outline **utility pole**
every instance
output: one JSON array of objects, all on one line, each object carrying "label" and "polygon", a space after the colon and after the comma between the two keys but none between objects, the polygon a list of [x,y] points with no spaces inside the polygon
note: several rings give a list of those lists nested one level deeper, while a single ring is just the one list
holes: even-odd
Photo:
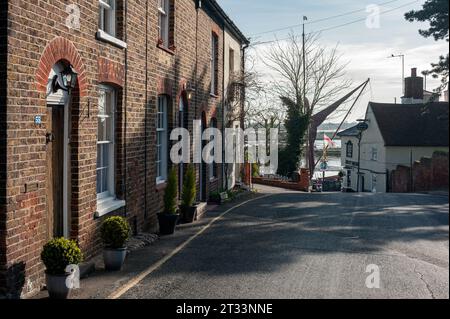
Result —
[{"label": "utility pole", "polygon": [[392,54],[389,58],[401,58],[402,62],[402,91],[404,97],[405,93],[405,55],[403,54],[396,55]]},{"label": "utility pole", "polygon": [[[306,79],[307,81],[306,68],[306,41],[305,26],[305,22],[309,19],[305,16],[303,16],[303,30],[302,34],[303,48],[302,47],[303,53],[303,97],[302,95],[303,101],[303,108],[308,114],[310,109],[306,110],[307,101],[306,103],[306,90],[307,86]],[[309,134],[310,128],[309,123],[308,125],[306,135],[306,143],[305,162],[305,166],[307,169],[311,169],[310,166],[310,138]],[[309,171],[310,181],[312,177],[314,172]]]}]

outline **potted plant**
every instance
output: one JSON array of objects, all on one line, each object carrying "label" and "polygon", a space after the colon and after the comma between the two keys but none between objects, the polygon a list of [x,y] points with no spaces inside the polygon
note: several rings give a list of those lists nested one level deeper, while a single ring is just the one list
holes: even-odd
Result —
[{"label": "potted plant", "polygon": [[73,287],[69,278],[74,274],[68,271],[71,271],[67,268],[72,265],[77,265],[82,262],[83,258],[82,252],[75,241],[70,240],[63,238],[54,238],[45,245],[41,254],[41,258],[46,268],[46,283],[50,298],[57,299],[66,299],[68,298]]},{"label": "potted plant", "polygon": [[178,211],[177,194],[177,174],[175,169],[172,169],[170,172],[167,185],[164,196],[164,212],[159,214],[158,215],[160,230],[160,235],[170,235],[174,233],[179,217]]},{"label": "potted plant", "polygon": [[222,191],[215,192],[211,192],[209,198],[208,203],[213,204],[221,205],[229,199],[227,191],[221,190]]},{"label": "potted plant", "polygon": [[126,245],[131,233],[131,227],[125,218],[117,216],[107,218],[102,224],[101,229],[101,237],[105,247],[103,253],[105,268],[108,271],[120,271],[124,263],[127,253],[127,249]]},{"label": "potted plant", "polygon": [[193,165],[189,165],[188,169],[185,175],[185,179],[183,184],[182,195],[182,202],[180,207],[182,219],[184,223],[192,223],[196,219],[197,207],[195,204],[196,192],[196,180],[195,171]]},{"label": "potted plant", "polygon": [[209,198],[208,203],[212,204],[216,204],[220,205],[222,201],[221,198],[220,192],[211,192],[209,196]]}]

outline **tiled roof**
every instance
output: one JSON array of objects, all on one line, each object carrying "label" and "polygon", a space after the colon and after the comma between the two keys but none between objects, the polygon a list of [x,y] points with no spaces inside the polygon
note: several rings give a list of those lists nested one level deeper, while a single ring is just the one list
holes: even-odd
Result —
[{"label": "tiled roof", "polygon": [[346,136],[358,136],[359,134],[359,132],[357,128],[357,125],[356,125],[352,127],[343,131],[338,133],[337,135],[341,137]]},{"label": "tiled roof", "polygon": [[415,104],[411,105],[405,104],[393,104],[371,103],[369,105],[373,111],[379,128],[384,139],[386,146],[411,146],[420,147],[418,146],[430,147],[449,146],[449,102],[435,102],[427,104]]}]

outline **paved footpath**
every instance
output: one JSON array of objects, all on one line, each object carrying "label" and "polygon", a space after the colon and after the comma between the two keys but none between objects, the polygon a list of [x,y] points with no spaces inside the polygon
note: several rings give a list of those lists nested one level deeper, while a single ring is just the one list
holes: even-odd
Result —
[{"label": "paved footpath", "polygon": [[[298,193],[260,186],[260,193],[273,195],[244,205],[226,214],[158,268],[151,271],[126,287],[117,297],[126,298],[449,298],[449,201],[447,196],[415,194],[352,194],[336,193],[310,194]],[[365,273],[369,265],[377,265],[372,270],[379,269],[380,288],[369,289],[366,285],[367,277],[373,273]]]}]

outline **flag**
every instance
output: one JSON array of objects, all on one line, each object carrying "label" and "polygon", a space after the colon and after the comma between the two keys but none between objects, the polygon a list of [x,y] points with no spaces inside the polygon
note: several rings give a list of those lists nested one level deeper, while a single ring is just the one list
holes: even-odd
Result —
[{"label": "flag", "polygon": [[330,137],[328,137],[325,133],[324,135],[324,146],[329,147],[335,147],[336,145]]},{"label": "flag", "polygon": [[309,19],[305,16],[303,16],[303,21],[307,21]]}]

